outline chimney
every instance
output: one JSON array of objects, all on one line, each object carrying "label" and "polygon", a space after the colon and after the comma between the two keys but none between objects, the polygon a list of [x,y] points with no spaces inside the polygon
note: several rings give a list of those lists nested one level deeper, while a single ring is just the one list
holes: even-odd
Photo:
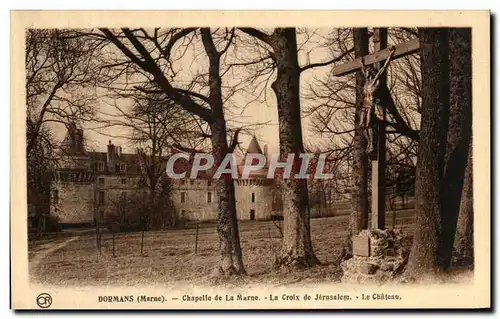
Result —
[{"label": "chimney", "polygon": [[115,147],[111,142],[111,140],[109,140],[109,143],[107,147],[107,162],[110,163],[114,160],[115,154]]},{"label": "chimney", "polygon": [[81,152],[84,153],[83,140],[83,129],[77,129],[75,133],[75,149],[77,152]]},{"label": "chimney", "polygon": [[117,146],[116,149],[116,154],[119,158],[121,156],[122,150],[121,146]]},{"label": "chimney", "polygon": [[76,127],[76,126],[74,122],[70,122],[67,126],[68,135],[68,148],[69,148],[71,152],[75,152],[77,149]]}]

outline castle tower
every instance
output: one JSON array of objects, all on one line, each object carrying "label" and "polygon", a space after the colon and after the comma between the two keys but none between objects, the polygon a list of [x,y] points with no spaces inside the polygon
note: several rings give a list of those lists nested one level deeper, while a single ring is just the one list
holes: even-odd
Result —
[{"label": "castle tower", "polygon": [[239,176],[242,176],[244,166],[246,159],[249,154],[261,154],[266,156],[266,163],[263,168],[256,171],[252,171],[247,178],[240,178],[235,181],[236,195],[236,202],[237,216],[239,220],[266,220],[271,219],[272,213],[272,204],[273,198],[274,180],[267,178],[269,164],[269,160],[267,152],[267,146],[265,146],[263,152],[255,136],[253,136],[243,157],[239,163],[238,168]]},{"label": "castle tower", "polygon": [[67,127],[67,133],[61,145],[59,156],[60,167],[54,171],[54,175],[52,183],[52,193],[50,207],[50,211],[51,215],[57,217],[60,224],[92,224],[94,219],[94,208],[95,176],[91,169],[91,160],[84,147],[83,130],[76,127],[75,123],[70,123]]}]

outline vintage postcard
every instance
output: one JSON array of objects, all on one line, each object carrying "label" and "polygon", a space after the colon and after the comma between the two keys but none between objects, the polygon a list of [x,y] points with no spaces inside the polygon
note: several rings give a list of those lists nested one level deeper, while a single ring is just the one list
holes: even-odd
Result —
[{"label": "vintage postcard", "polygon": [[319,309],[490,308],[490,12],[484,11],[12,11],[11,16],[11,230],[12,308],[17,309]]}]

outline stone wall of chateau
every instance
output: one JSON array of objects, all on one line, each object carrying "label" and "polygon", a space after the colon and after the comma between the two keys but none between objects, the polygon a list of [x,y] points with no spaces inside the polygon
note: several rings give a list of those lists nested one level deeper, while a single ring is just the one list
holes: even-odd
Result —
[{"label": "stone wall of chateau", "polygon": [[[127,204],[132,200],[136,201],[147,196],[148,189],[144,187],[139,187],[139,177],[134,175],[116,174],[97,174],[92,182],[82,183],[69,181],[65,182],[57,181],[53,183],[58,192],[58,205],[51,205],[51,213],[60,218],[60,222],[67,224],[94,223],[94,214],[99,214],[101,221],[111,214],[116,214],[119,209],[127,209]],[[219,198],[215,185],[215,181],[203,180],[186,180],[175,181],[172,190],[172,197],[179,219],[194,221],[215,221],[218,213],[218,202]],[[270,220],[272,215],[273,187],[268,180],[235,180],[235,187],[237,218],[241,220]]]},{"label": "stone wall of chateau", "polygon": [[215,186],[214,188],[215,183],[209,180],[201,180],[188,179],[175,181],[173,188],[172,199],[177,210],[178,217],[182,220],[199,221],[211,221],[216,220],[218,211],[218,197]]},{"label": "stone wall of chateau", "polygon": [[54,183],[55,192],[52,199],[53,203],[51,206],[51,215],[58,218],[59,223],[68,224],[92,224],[94,217],[94,202],[95,184],[91,183],[67,182],[58,181]]},{"label": "stone wall of chateau", "polygon": [[95,198],[97,210],[101,215],[101,219],[103,219],[110,214],[117,214],[119,207],[126,206],[131,199],[138,200],[147,196],[147,188],[138,186],[139,181],[139,177],[135,176],[101,174],[96,176],[96,193]]},{"label": "stone wall of chateau", "polygon": [[[172,195],[173,201],[180,219],[195,221],[211,221],[216,220],[218,212],[218,201],[219,197],[213,183],[206,180],[183,180],[175,182]],[[251,211],[254,210],[254,220],[266,220],[271,219],[272,211],[273,190],[272,186],[263,181],[250,180],[246,181],[236,180],[235,185],[236,208],[238,220],[251,220]],[[255,201],[252,204],[252,193]]]},{"label": "stone wall of chateau", "polygon": [[[273,188],[269,182],[269,180],[235,180],[236,190],[236,202],[237,216],[238,220],[270,220],[272,214]],[[252,209],[254,215],[252,219]],[[252,193],[253,195],[253,202],[252,199]]]}]

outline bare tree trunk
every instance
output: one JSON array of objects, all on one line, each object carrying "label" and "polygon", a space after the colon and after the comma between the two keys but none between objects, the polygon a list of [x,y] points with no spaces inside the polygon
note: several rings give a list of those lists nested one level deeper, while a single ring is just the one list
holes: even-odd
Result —
[{"label": "bare tree trunk", "polygon": [[[218,194],[220,194],[217,231],[219,236],[221,257],[220,269],[224,276],[234,274],[245,274],[242,256],[236,212],[234,183],[231,176],[223,176],[223,179],[217,181]],[[224,119],[218,119],[215,124],[211,125],[213,152],[216,167],[219,167],[223,159],[228,152],[228,147],[226,137],[226,129]]]},{"label": "bare tree trunk", "polygon": [[[241,249],[236,210],[234,181],[231,176],[225,176],[217,185],[220,196],[218,222],[218,232],[221,248],[221,259],[220,270],[224,276],[235,274],[245,274]],[[223,108],[222,89],[222,80],[220,74],[220,58],[222,53],[217,51],[208,27],[201,30],[204,47],[209,59],[209,82],[210,92],[209,96],[211,108],[214,117],[214,121],[210,126],[212,137],[212,143],[214,160],[216,167],[219,167],[226,155],[232,151],[229,148],[227,140],[227,131]]]},{"label": "bare tree trunk", "polygon": [[416,204],[416,226],[412,246],[406,271],[406,275],[417,280],[426,274],[432,276],[438,269],[438,243],[441,225],[440,217],[442,200],[441,187],[443,172],[444,157],[446,149],[446,137],[448,117],[449,101],[448,58],[448,31],[443,28],[425,28],[419,30],[420,34],[422,85],[423,98],[422,103],[422,114],[417,166],[415,198]]},{"label": "bare tree trunk", "polygon": [[473,165],[472,142],[469,149],[468,163],[466,168],[464,184],[461,200],[460,209],[454,247],[456,259],[455,264],[459,266],[466,266],[473,265],[474,261],[473,242],[473,217],[474,213],[473,208]]},{"label": "bare tree trunk", "polygon": [[443,182],[443,194],[441,215],[442,223],[442,230],[439,246],[439,265],[443,268],[449,267],[451,260],[461,200],[465,169],[466,167],[472,128],[472,97],[471,32],[471,28],[451,28],[449,32],[450,94],[450,112],[447,137],[447,147],[445,159],[445,170]]},{"label": "bare tree trunk", "polygon": [[[295,28],[277,28],[273,34],[270,43],[273,49],[277,68],[277,77],[272,87],[277,97],[277,102],[279,121],[279,129],[280,151],[283,161],[288,154],[293,154],[297,157],[304,150],[302,138],[300,96],[300,69],[298,64],[296,34]],[[313,250],[310,234],[310,215],[307,183],[306,179],[283,179],[283,191],[285,200],[283,213],[284,217],[284,234],[281,253],[278,263],[279,266],[290,267],[310,267],[320,263]]]},{"label": "bare tree trunk", "polygon": [[[350,214],[348,235],[343,248],[341,259],[349,259],[352,255],[352,237],[358,234],[360,230],[368,227],[368,158],[366,152],[368,142],[365,135],[359,127],[362,106],[364,97],[363,94],[363,88],[366,80],[360,70],[356,74],[356,92],[355,127],[354,139],[353,160],[352,174],[353,178],[352,201],[352,209]],[[355,28],[353,31],[355,54],[356,58],[369,54],[369,41],[367,28]]]}]

